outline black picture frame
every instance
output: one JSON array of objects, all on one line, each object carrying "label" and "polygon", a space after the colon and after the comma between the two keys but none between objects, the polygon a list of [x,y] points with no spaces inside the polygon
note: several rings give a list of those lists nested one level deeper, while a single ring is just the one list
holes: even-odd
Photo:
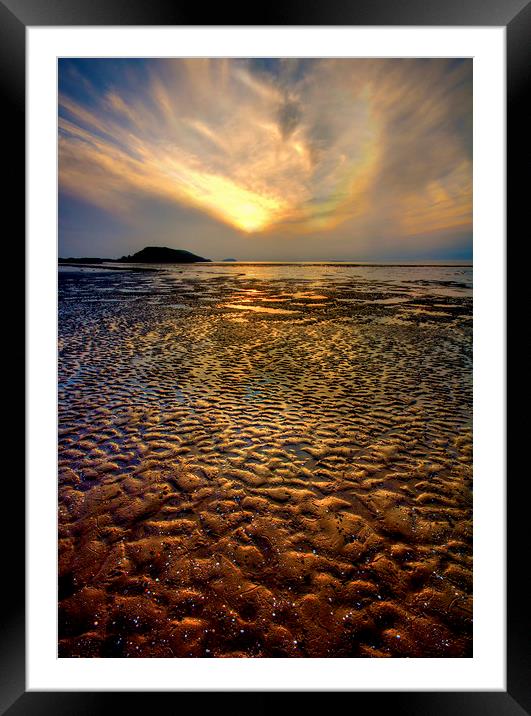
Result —
[{"label": "black picture frame", "polygon": [[[4,132],[4,166],[9,167],[9,213],[22,217],[25,204],[25,33],[27,26],[96,25],[239,25],[506,26],[507,52],[507,164],[508,170],[507,237],[526,226],[529,183],[521,180],[529,170],[528,114],[523,111],[530,78],[531,3],[526,0],[343,0],[314,1],[286,0],[246,11],[236,3],[222,3],[208,7],[165,0],[0,0],[0,91]],[[475,714],[505,716],[531,714],[531,652],[526,560],[521,546],[528,544],[527,499],[522,498],[521,485],[514,491],[508,483],[507,523],[508,527],[507,632],[506,692],[356,692],[349,694],[352,708],[390,709],[395,715],[424,716]],[[2,596],[5,604],[0,613],[0,713],[15,716],[42,714],[85,716],[113,709],[145,708],[153,706],[154,693],[66,692],[28,692],[25,685],[24,534],[20,526],[16,538],[5,551]],[[202,693],[198,703],[197,693],[156,693],[157,707],[163,706],[171,713],[183,708],[234,707],[231,693]],[[261,712],[272,707],[294,708],[295,702],[288,693],[278,700],[275,693],[240,693],[238,707]],[[6,477],[9,505],[24,505],[24,485],[19,464]],[[14,241],[14,232],[10,241],[16,245],[16,259],[19,263],[22,240]],[[311,694],[317,706],[331,695]],[[16,323],[6,326],[16,335]]]}]

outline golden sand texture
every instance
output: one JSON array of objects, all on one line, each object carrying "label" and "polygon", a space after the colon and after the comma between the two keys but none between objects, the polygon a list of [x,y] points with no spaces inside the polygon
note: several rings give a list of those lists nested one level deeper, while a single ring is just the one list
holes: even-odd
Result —
[{"label": "golden sand texture", "polygon": [[472,473],[471,298],[468,279],[427,268],[399,273],[325,268],[267,269],[235,267],[160,271],[152,274],[119,272],[65,273],[60,275],[59,363],[59,657],[468,657],[472,649]]}]

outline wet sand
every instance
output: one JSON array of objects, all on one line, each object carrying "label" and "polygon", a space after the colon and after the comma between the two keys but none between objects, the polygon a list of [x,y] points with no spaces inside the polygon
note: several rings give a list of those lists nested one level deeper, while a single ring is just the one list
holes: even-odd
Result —
[{"label": "wet sand", "polygon": [[59,657],[468,657],[472,655],[472,319],[471,269],[298,266],[231,266],[174,267],[150,272],[61,269],[59,277],[59,475],[58,502],[59,554]]}]

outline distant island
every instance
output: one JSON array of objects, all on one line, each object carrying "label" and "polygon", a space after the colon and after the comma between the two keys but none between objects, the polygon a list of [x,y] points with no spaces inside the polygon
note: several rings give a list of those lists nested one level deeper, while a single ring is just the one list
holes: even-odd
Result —
[{"label": "distant island", "polygon": [[185,263],[210,262],[210,259],[204,258],[185,250],[173,249],[166,247],[153,247],[146,247],[138,252],[131,256],[124,256],[117,261],[124,263]]},{"label": "distant island", "polygon": [[210,259],[201,257],[185,250],[175,249],[164,247],[149,246],[131,255],[123,256],[118,259],[86,257],[82,258],[59,258],[59,264],[94,265],[98,265],[104,263],[152,263],[156,264],[165,263],[189,263],[210,262]]},{"label": "distant island", "polygon": [[226,258],[222,260],[224,261],[222,262],[235,262],[238,260],[234,258]]}]

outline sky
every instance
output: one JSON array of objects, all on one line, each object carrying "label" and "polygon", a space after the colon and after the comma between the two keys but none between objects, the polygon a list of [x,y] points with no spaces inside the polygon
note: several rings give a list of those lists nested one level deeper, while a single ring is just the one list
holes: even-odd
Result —
[{"label": "sky", "polygon": [[60,59],[58,106],[59,154],[59,256],[121,257],[151,245],[185,249],[210,259],[367,261],[376,260],[472,260],[472,59],[212,59],[187,59]]}]

